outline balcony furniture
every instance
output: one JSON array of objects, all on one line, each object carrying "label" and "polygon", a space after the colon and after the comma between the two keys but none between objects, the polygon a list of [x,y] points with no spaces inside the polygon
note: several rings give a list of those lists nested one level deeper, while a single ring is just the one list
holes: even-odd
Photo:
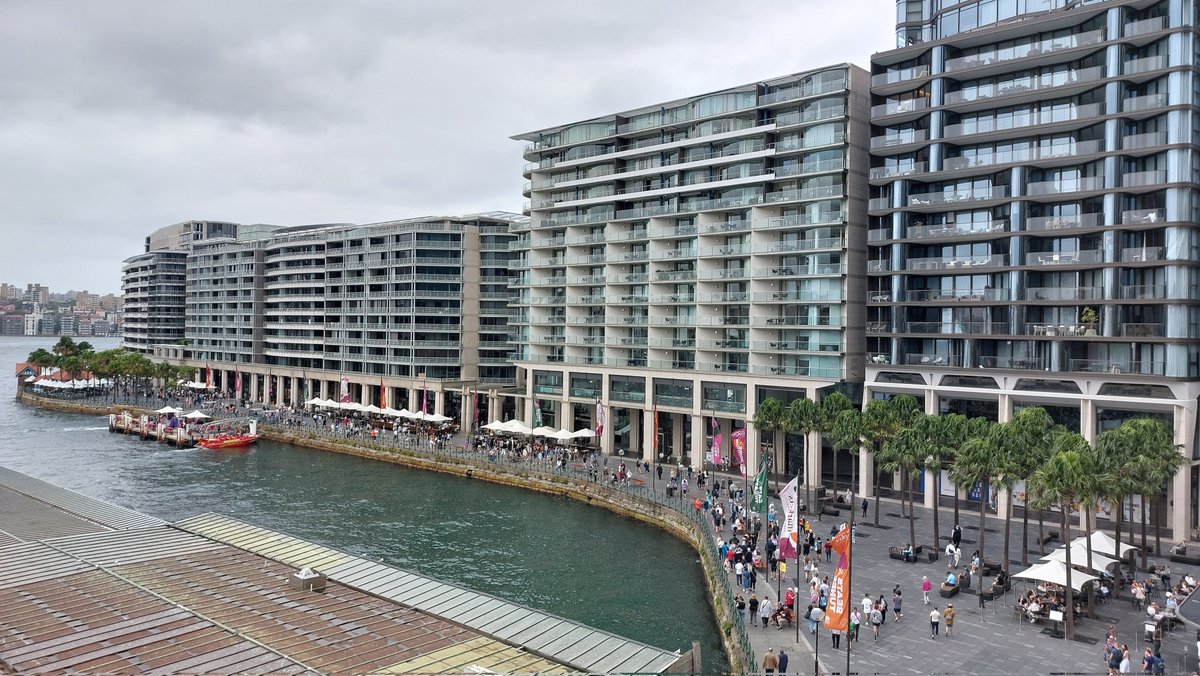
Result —
[{"label": "balcony furniture", "polygon": [[870,299],[874,302],[890,302],[890,294],[884,293],[877,294],[873,294]]},{"label": "balcony furniture", "polygon": [[771,373],[777,375],[785,374],[787,370],[785,367],[771,367]]}]

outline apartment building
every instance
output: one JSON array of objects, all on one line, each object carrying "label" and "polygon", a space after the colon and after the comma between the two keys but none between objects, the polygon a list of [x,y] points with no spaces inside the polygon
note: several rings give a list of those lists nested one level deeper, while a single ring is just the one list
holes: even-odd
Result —
[{"label": "apartment building", "polygon": [[515,369],[509,362],[508,285],[512,255],[510,227],[522,227],[529,219],[516,213],[494,212],[458,217],[420,218],[362,225],[242,226],[238,238],[193,243],[187,262],[187,337],[191,343],[186,363],[211,372],[214,387],[275,405],[291,405],[315,396],[449,415],[469,424],[488,415],[495,419],[515,410],[509,391],[515,383]]},{"label": "apartment building", "polygon": [[[521,416],[529,424],[596,429],[599,415],[606,415],[601,442],[604,451],[648,459],[656,454],[700,466],[711,437],[720,434],[727,459],[732,435],[749,427],[758,403],[769,397],[790,400],[863,379],[868,116],[868,75],[862,68],[841,64],[514,136],[528,143],[525,149],[529,222],[517,227],[515,301],[516,361],[524,391]],[[773,454],[778,472],[806,461],[780,448]]]},{"label": "apartment building", "polygon": [[[1188,457],[1196,458],[1195,419],[1200,373],[1200,250],[1197,152],[1195,3],[1182,0],[1143,1],[985,0],[957,3],[899,0],[896,49],[872,57],[871,184],[867,311],[866,396],[916,395],[930,413],[955,412],[1007,420],[1021,407],[1042,406],[1059,422],[1091,439],[1131,417],[1160,416],[1171,424]],[[1151,512],[1180,539],[1197,527],[1198,468],[1195,463],[1177,476]],[[1140,518],[1140,502],[1128,518]]]}]

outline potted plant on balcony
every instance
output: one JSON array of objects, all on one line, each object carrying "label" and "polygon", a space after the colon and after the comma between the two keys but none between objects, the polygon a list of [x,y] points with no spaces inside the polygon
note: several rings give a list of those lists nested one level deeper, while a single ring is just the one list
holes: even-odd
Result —
[{"label": "potted plant on balcony", "polygon": [[1081,314],[1081,323],[1085,326],[1084,336],[1097,336],[1097,331],[1096,327],[1099,319],[1098,314],[1094,308],[1090,306],[1085,306]]}]

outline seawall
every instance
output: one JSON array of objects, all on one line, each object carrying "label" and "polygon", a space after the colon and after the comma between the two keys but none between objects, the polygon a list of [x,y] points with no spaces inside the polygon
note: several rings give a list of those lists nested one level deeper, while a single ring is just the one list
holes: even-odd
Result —
[{"label": "seawall", "polygon": [[[733,673],[746,673],[754,670],[754,664],[745,664],[742,655],[749,653],[748,646],[742,647],[739,632],[731,630],[736,624],[735,610],[723,600],[720,591],[725,574],[723,568],[712,563],[716,559],[703,555],[704,534],[698,530],[702,526],[673,509],[629,494],[568,476],[490,463],[482,458],[464,458],[428,455],[416,450],[392,447],[359,440],[335,441],[307,432],[270,425],[259,425],[259,433],[262,439],[393,463],[416,469],[439,472],[571,498],[657,527],[691,546],[698,554],[708,592],[707,596],[721,633],[721,639]],[[127,411],[140,416],[151,411],[121,404],[103,405],[60,400],[22,393],[18,388],[17,400],[41,408],[68,413],[100,416]]]}]

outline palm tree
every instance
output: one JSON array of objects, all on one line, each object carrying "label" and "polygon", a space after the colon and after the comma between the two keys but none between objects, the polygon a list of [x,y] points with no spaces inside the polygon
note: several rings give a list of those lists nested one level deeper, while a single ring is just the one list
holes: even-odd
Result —
[{"label": "palm tree", "polygon": [[1060,525],[1063,536],[1063,542],[1067,544],[1065,562],[1068,605],[1065,611],[1067,640],[1074,640],[1074,626],[1071,575],[1072,577],[1070,511],[1079,499],[1088,492],[1092,477],[1096,470],[1089,461],[1088,442],[1076,433],[1062,431],[1055,435],[1052,445],[1053,453],[1046,463],[1034,473],[1031,482],[1037,494],[1039,504],[1057,506],[1060,510]]},{"label": "palm tree", "polygon": [[56,367],[58,363],[58,356],[42,348],[38,348],[29,354],[27,361],[41,369]]},{"label": "palm tree", "polygon": [[[1124,422],[1121,427],[1121,434],[1128,444],[1133,460],[1125,468],[1142,498],[1143,509],[1141,518],[1142,560],[1143,569],[1147,567],[1147,523],[1151,497],[1165,494],[1164,486],[1187,461],[1179,452],[1180,446],[1174,443],[1172,431],[1163,420],[1152,418],[1139,418]],[[1161,551],[1161,540],[1156,527],[1156,551]]]},{"label": "palm tree", "polygon": [[986,558],[986,510],[991,478],[998,474],[1000,454],[997,448],[996,424],[984,418],[974,418],[969,425],[968,438],[960,449],[954,466],[950,473],[951,480],[958,486],[968,490],[978,484],[980,488],[979,503],[979,550],[981,559]]},{"label": "palm tree", "polygon": [[921,416],[915,425],[900,429],[896,435],[884,444],[878,457],[880,468],[890,471],[899,471],[901,476],[901,503],[903,513],[906,497],[908,502],[908,517],[910,528],[909,542],[915,546],[917,541],[915,531],[915,517],[910,478],[913,471],[922,465],[929,454],[929,444],[920,422],[926,416]]},{"label": "palm tree", "polygon": [[[863,413],[863,424],[865,431],[865,437],[871,446],[873,455],[878,457],[886,443],[895,437],[901,429],[906,427],[921,414],[920,403],[911,395],[901,395],[890,399],[878,399],[869,401]],[[874,510],[874,523],[879,524],[880,483],[881,475],[878,466],[874,466],[875,505]]]},{"label": "palm tree", "polygon": [[[805,475],[805,498],[806,504],[813,508],[809,486],[813,480],[811,473],[814,469],[808,464],[809,438],[811,433],[821,428],[823,424],[820,419],[822,412],[820,405],[814,400],[806,398],[800,398],[792,401],[787,407],[784,416],[784,424],[787,431],[801,433],[803,438],[803,464]],[[820,481],[819,475],[815,480]]]},{"label": "palm tree", "polygon": [[868,443],[862,414],[859,410],[852,408],[840,412],[833,421],[830,431],[831,443],[836,451],[840,448],[847,450],[851,457],[852,468],[850,485],[857,493],[857,462],[855,458],[860,455],[861,449]]},{"label": "palm tree", "polygon": [[933,550],[940,550],[940,523],[939,519],[942,478],[942,470],[952,464],[958,448],[965,442],[967,430],[967,418],[959,414],[946,414],[938,416],[923,416],[918,419],[918,425],[922,427],[927,441],[927,455],[924,462],[927,477],[933,476],[934,503],[933,518]]},{"label": "palm tree", "polygon": [[[854,408],[853,402],[841,392],[834,392],[824,398],[821,402],[821,415],[819,421],[819,431],[822,435],[822,439],[827,435],[833,434],[838,416],[843,412]],[[833,467],[832,478],[832,491],[836,495],[838,488],[838,453],[840,446],[835,438],[831,438]]]},{"label": "palm tree", "polygon": [[785,408],[780,399],[773,397],[769,397],[758,404],[753,419],[753,426],[759,431],[760,441],[760,453],[763,447],[762,438],[764,432],[768,432],[772,438],[772,462],[777,454],[774,452],[775,440],[778,432],[785,428]]},{"label": "palm tree", "polygon": [[[1010,457],[1014,478],[1026,481],[1026,493],[1022,518],[1022,542],[1028,542],[1029,517],[1030,505],[1028,494],[1028,483],[1031,476],[1047,460],[1054,435],[1061,429],[1042,407],[1031,407],[1020,410],[1009,423],[1016,452]],[[1028,548],[1022,546],[1022,564],[1028,566]],[[1039,547],[1045,547],[1041,544],[1041,530],[1042,514],[1039,509]]]},{"label": "palm tree", "polygon": [[[1103,488],[1101,497],[1111,505],[1116,513],[1115,538],[1120,543],[1123,526],[1125,522],[1125,501],[1140,491],[1136,479],[1136,469],[1133,465],[1137,458],[1136,451],[1138,440],[1133,438],[1134,428],[1126,425],[1104,431],[1098,438],[1096,444],[1096,456],[1101,462],[1102,469],[1112,477],[1112,481],[1106,483]],[[1123,563],[1118,555],[1118,576]]]}]

